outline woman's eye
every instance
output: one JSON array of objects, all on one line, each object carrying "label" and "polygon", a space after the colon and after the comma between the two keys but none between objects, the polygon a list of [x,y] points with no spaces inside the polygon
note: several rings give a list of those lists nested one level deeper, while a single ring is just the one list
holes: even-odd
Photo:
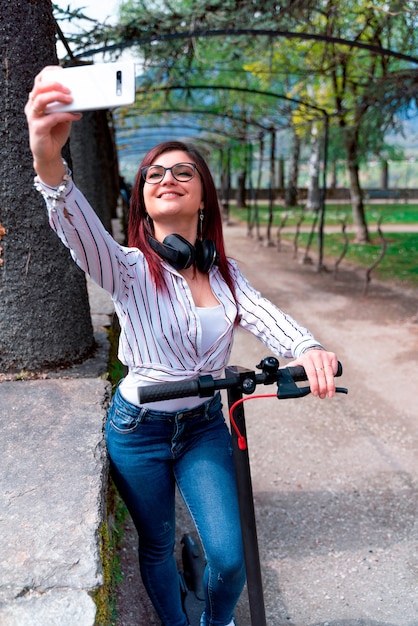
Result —
[{"label": "woman's eye", "polygon": [[191,168],[187,168],[187,167],[176,171],[175,173],[177,177],[182,178],[189,178],[193,175],[193,171]]}]

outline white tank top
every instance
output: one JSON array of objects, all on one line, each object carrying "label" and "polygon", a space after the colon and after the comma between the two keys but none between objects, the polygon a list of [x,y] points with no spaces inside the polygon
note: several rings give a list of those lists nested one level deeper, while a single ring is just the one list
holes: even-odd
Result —
[{"label": "white tank top", "polygon": [[[201,326],[201,341],[200,352],[203,353],[209,349],[225,331],[227,327],[227,322],[224,316],[224,310],[221,304],[214,307],[196,307]],[[183,409],[190,409],[200,404],[206,400],[196,396],[168,400],[155,402],[142,405],[153,410],[164,411],[175,411]],[[119,388],[122,395],[127,401],[139,407],[138,392],[138,388],[145,384],[134,370],[130,370],[128,374],[121,383]],[[212,372],[201,372],[200,375],[209,374]]]}]

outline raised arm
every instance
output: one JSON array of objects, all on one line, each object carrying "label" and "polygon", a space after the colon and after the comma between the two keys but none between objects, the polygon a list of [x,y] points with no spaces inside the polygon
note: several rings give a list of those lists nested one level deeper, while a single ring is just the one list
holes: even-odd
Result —
[{"label": "raised arm", "polygon": [[62,149],[68,139],[73,121],[80,119],[81,114],[69,112],[46,113],[48,105],[57,102],[65,104],[71,103],[72,98],[67,88],[56,82],[52,83],[48,78],[48,71],[57,67],[50,67],[44,69],[35,79],[25,110],[29,128],[30,147],[33,155],[33,164],[38,176],[35,187],[44,197],[48,211],[50,225],[64,244],[71,250],[72,257],[80,267],[113,296],[117,295],[128,281],[129,269],[124,274],[121,282],[121,267],[129,267],[125,252],[106,230],[95,212],[67,174],[61,155]]},{"label": "raised arm", "polygon": [[29,136],[30,146],[33,156],[34,169],[43,182],[52,187],[56,187],[62,182],[65,171],[65,167],[62,161],[61,152],[69,136],[72,122],[80,119],[82,114],[69,112],[51,113],[46,113],[48,105],[54,102],[59,102],[65,104],[71,103],[73,99],[68,89],[57,82],[51,83],[48,79],[48,70],[57,69],[54,65],[45,68],[37,75],[25,109],[29,130]]}]

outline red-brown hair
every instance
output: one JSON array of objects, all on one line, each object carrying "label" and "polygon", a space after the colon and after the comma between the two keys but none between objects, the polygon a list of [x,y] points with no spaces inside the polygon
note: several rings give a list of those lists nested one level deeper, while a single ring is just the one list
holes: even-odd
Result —
[{"label": "red-brown hair", "polygon": [[159,156],[168,152],[177,151],[184,151],[196,165],[202,181],[204,208],[204,216],[202,234],[202,238],[212,240],[215,244],[219,259],[218,266],[223,277],[234,294],[234,286],[226,256],[222,227],[222,217],[215,185],[213,178],[204,158],[194,146],[177,141],[169,141],[157,145],[146,154],[141,163],[135,179],[132,191],[128,224],[128,246],[139,248],[144,254],[147,260],[152,278],[158,288],[164,288],[164,275],[160,257],[151,247],[148,240],[148,236],[153,236],[152,227],[148,218],[143,195],[144,180],[141,174],[141,168],[152,164]]}]

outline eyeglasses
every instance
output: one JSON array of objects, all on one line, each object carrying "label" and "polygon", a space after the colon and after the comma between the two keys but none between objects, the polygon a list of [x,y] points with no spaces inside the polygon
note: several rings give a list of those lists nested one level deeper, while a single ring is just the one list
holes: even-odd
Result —
[{"label": "eyeglasses", "polygon": [[171,171],[173,177],[180,182],[188,182],[193,178],[197,169],[196,165],[193,163],[179,163],[169,167],[165,167],[161,165],[152,165],[141,168],[141,173],[145,182],[151,184],[156,184],[162,182],[167,171]]}]

